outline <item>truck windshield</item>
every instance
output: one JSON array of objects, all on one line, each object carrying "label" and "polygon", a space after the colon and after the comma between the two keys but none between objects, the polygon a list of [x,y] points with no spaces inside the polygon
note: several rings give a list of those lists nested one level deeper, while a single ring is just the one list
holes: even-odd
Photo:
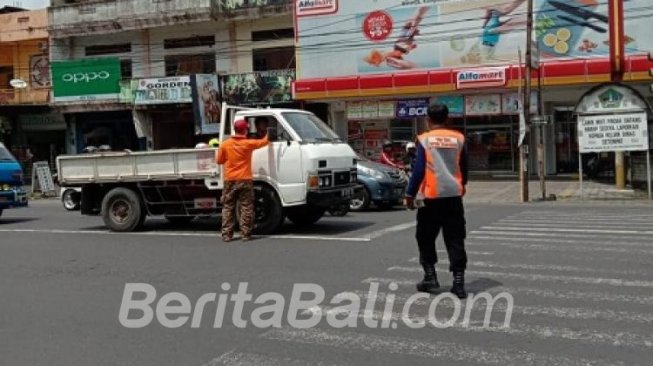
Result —
[{"label": "truck windshield", "polygon": [[326,124],[317,117],[311,114],[298,112],[281,113],[285,119],[292,128],[299,136],[303,141],[310,142],[331,142],[340,141],[340,139]]},{"label": "truck windshield", "polygon": [[0,145],[0,161],[15,161],[15,159],[7,149],[2,145]]}]

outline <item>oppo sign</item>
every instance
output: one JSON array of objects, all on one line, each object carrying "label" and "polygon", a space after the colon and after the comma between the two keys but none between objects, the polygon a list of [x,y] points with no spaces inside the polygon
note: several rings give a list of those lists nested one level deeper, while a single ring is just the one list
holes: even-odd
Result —
[{"label": "oppo sign", "polygon": [[110,77],[110,73],[107,71],[97,71],[99,72],[75,73],[70,73],[62,75],[62,80],[65,82],[82,83],[88,83],[95,80],[105,80]]}]

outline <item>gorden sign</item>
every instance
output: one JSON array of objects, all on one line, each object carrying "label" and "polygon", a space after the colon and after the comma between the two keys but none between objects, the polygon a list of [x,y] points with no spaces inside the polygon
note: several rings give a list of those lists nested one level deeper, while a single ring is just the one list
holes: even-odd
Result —
[{"label": "gorden sign", "polygon": [[54,102],[86,101],[118,99],[120,91],[119,83],[121,76],[120,61],[116,58],[102,58],[98,59],[86,59],[66,61],[52,61],[53,90]]}]

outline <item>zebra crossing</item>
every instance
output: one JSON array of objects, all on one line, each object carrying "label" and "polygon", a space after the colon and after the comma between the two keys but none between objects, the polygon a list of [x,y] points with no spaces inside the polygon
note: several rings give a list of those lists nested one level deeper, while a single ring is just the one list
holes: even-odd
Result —
[{"label": "zebra crossing", "polygon": [[[265,330],[259,335],[256,350],[244,346],[211,360],[204,366],[237,365],[481,365],[651,365],[653,351],[653,212],[643,208],[620,208],[616,210],[593,208],[589,210],[526,210],[468,232],[467,246],[470,260],[467,273],[468,290],[471,294],[485,292],[493,296],[507,292],[515,300],[513,305],[498,301],[492,309],[491,321],[487,324],[485,303],[467,303],[472,319],[466,323],[458,321],[443,330],[431,325],[421,329],[410,329],[400,324],[406,315],[401,311],[415,293],[414,287],[422,274],[416,256],[399,261],[375,276],[361,279],[360,285],[349,292],[363,299],[370,297],[372,284],[380,290],[373,295],[376,304],[374,309],[348,313],[330,305],[311,308],[307,315],[386,319],[394,325],[388,329],[372,329],[359,321],[356,328],[336,329],[323,323],[312,329],[277,328]],[[433,297],[413,301],[409,321],[428,321]],[[438,276],[445,292],[451,281],[445,252],[439,250]],[[446,321],[456,312],[454,301],[439,302],[435,314],[436,318]],[[504,321],[511,307],[509,327]]]}]

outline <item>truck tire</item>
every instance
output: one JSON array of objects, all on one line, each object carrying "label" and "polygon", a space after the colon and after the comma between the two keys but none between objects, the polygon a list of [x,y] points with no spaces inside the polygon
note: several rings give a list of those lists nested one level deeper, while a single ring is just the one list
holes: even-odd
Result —
[{"label": "truck tire", "polygon": [[277,231],[283,223],[285,218],[281,202],[274,190],[265,186],[254,186],[255,196],[255,222],[254,233],[262,235],[268,235]]},{"label": "truck tire", "polygon": [[288,219],[298,226],[309,226],[313,224],[323,217],[326,210],[322,208],[313,207],[309,206],[302,206],[298,207],[294,207],[288,210],[287,215],[288,215]]},{"label": "truck tire", "polygon": [[139,229],[142,225],[145,219],[146,213],[140,198],[137,193],[130,189],[126,188],[112,188],[105,196],[102,202],[102,214],[103,220],[106,226],[113,231],[120,232],[130,232]]},{"label": "truck tire", "polygon": [[81,194],[73,189],[66,189],[63,194],[61,199],[64,207],[67,211],[75,211],[80,209],[80,198]]}]

